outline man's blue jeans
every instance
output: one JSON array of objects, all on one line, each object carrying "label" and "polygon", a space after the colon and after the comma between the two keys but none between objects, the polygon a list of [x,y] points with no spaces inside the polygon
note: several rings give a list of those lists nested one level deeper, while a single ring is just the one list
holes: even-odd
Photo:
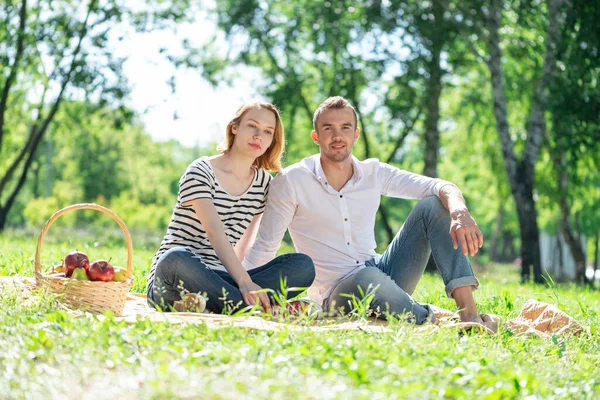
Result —
[{"label": "man's blue jeans", "polygon": [[354,274],[340,280],[324,303],[324,310],[339,309],[346,313],[352,310],[349,298],[343,294],[355,295],[358,300],[362,299],[358,287],[365,293],[368,287],[374,288],[378,286],[370,308],[395,315],[408,313],[412,313],[417,324],[423,323],[431,317],[432,311],[428,305],[422,305],[413,300],[411,296],[423,274],[431,252],[439,269],[445,286],[446,293],[450,298],[457,287],[470,286],[475,290],[478,286],[478,281],[475,277],[469,260],[462,252],[461,247],[455,250],[449,233],[451,220],[449,213],[443,206],[438,197],[432,196],[419,201],[411,212],[400,230],[377,264],[374,260],[366,263],[366,267]]},{"label": "man's blue jeans", "polygon": [[[234,311],[247,306],[244,302],[238,286],[233,279],[227,272],[210,269],[201,259],[188,249],[181,247],[177,247],[168,250],[160,258],[157,263],[155,281],[148,289],[147,298],[150,305],[168,311],[175,301],[181,300],[181,292],[200,293],[207,295],[206,310],[220,314],[226,309]],[[277,292],[281,292],[281,281],[285,278],[288,288],[303,288],[299,290],[288,291],[287,298],[296,296],[312,284],[315,277],[315,269],[311,258],[303,254],[294,253],[279,256],[263,266],[248,271],[252,281],[264,289],[271,289]]]}]

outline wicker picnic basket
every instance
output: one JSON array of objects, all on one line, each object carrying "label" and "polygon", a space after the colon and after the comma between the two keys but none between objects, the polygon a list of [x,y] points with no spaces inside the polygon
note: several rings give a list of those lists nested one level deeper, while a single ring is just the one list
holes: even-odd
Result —
[{"label": "wicker picnic basket", "polygon": [[[38,240],[35,258],[35,275],[37,286],[48,289],[54,293],[60,294],[59,300],[70,308],[83,309],[93,313],[100,314],[107,310],[112,311],[116,317],[122,315],[129,289],[132,283],[132,270],[133,248],[130,234],[124,222],[112,211],[102,206],[91,203],[83,203],[69,206],[62,209],[53,214],[43,227]],[[60,216],[73,211],[86,209],[99,211],[106,214],[117,222],[124,234],[128,251],[126,273],[127,279],[123,282],[80,281],[80,280],[60,277],[44,276],[42,272],[42,267],[40,260],[41,249],[46,234],[50,227]]]}]

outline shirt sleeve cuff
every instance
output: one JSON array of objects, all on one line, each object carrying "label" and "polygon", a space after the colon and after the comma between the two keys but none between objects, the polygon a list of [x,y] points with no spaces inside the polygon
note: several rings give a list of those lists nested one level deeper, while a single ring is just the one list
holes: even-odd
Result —
[{"label": "shirt sleeve cuff", "polygon": [[459,190],[457,186],[454,183],[447,181],[439,179],[437,183],[435,185],[433,189],[434,194],[439,197],[439,194],[442,188],[445,186],[449,185],[454,187]]},{"label": "shirt sleeve cuff", "polygon": [[251,260],[250,262],[246,256],[242,262],[242,265],[246,271],[257,268],[258,266],[251,262]]}]

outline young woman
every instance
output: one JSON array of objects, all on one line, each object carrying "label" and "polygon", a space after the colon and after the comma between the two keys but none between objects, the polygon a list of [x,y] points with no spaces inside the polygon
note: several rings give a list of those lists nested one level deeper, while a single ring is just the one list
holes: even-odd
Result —
[{"label": "young woman", "polygon": [[[259,303],[268,308],[271,300],[262,288],[280,290],[280,280],[285,278],[289,287],[307,287],[312,284],[315,274],[313,261],[305,254],[288,254],[280,256],[260,267],[246,271],[241,263],[253,243],[265,205],[271,177],[266,170],[280,171],[284,140],[284,130],[277,107],[269,103],[256,102],[242,106],[227,126],[225,140],[218,148],[220,155],[199,158],[190,165],[180,180],[177,202],[166,234],[158,251],[154,257],[147,281],[148,303],[167,311],[183,292],[207,294],[206,310],[218,313]],[[296,296],[298,292],[290,292],[287,296]]]}]

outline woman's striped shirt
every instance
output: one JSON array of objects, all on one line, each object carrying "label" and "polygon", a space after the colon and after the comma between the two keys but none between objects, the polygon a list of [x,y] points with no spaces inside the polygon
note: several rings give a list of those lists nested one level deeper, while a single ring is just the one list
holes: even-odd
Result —
[{"label": "woman's striped shirt", "polygon": [[269,184],[272,178],[264,169],[256,169],[254,180],[245,193],[238,196],[230,195],[220,186],[207,156],[196,160],[189,166],[179,182],[179,191],[177,201],[165,236],[159,249],[153,259],[147,282],[147,288],[154,282],[156,263],[163,253],[172,247],[185,247],[201,258],[209,268],[226,271],[211,245],[205,230],[192,207],[182,205],[194,200],[207,198],[212,200],[224,226],[224,231],[232,246],[238,242],[254,217],[264,211]]}]

